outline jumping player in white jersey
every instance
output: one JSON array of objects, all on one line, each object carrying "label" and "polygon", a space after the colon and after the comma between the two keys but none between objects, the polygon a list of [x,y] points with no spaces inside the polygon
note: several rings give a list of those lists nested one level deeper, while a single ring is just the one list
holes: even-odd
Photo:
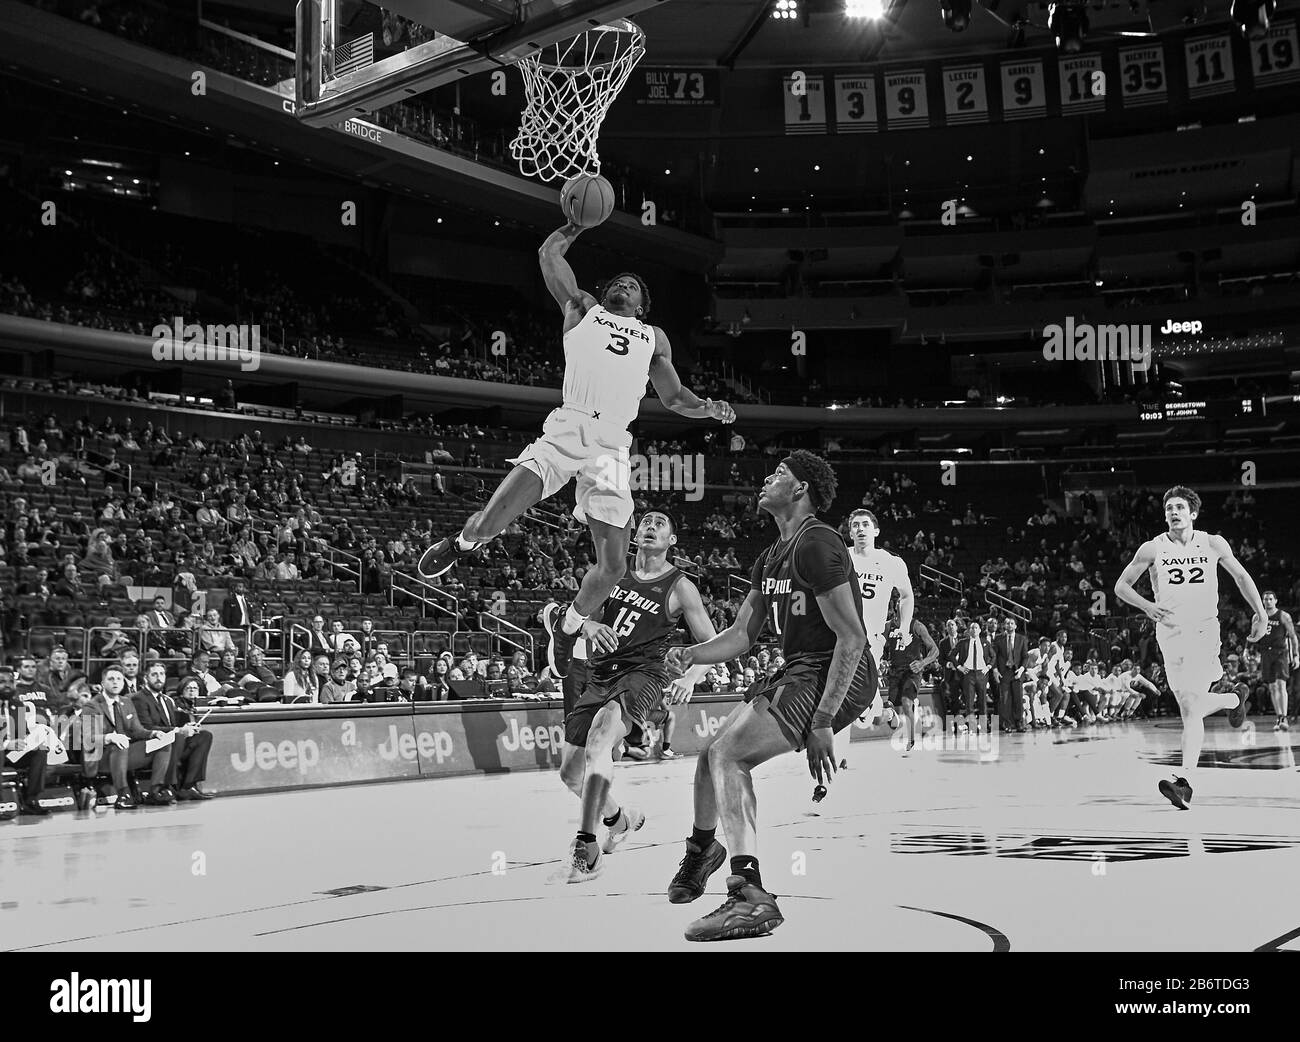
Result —
[{"label": "jumping player in white jersey", "polygon": [[[906,564],[901,558],[875,545],[880,529],[874,513],[864,508],[857,508],[849,515],[850,557],[862,595],[862,612],[869,643],[869,649],[878,668],[881,664],[887,636],[897,637],[897,652],[905,651],[913,638],[912,623],[914,596]],[[898,610],[898,628],[891,634],[886,634],[892,595],[896,589],[899,595]],[[875,701],[861,719],[871,724],[882,714],[883,698],[878,692]]]},{"label": "jumping player in white jersey", "polygon": [[551,496],[576,477],[575,519],[589,524],[597,558],[552,637],[549,650],[550,666],[557,677],[566,677],[581,624],[603,604],[624,573],[632,514],[628,451],[632,438],[627,428],[636,419],[648,378],[664,406],[684,417],[732,423],[736,415],[727,402],[701,399],[683,386],[672,362],[671,344],[662,329],[644,321],[650,310],[650,293],[641,277],[631,272],[617,275],[601,288],[601,301],[581,289],[564,255],[583,230],[571,221],[550,235],[538,253],[545,283],[562,310],[565,369],[562,405],[545,420],[543,434],[509,462],[516,464],[482,510],[470,516],[459,535],[439,540],[424,552],[417,569],[427,581],[443,575],[460,559],[494,538],[534,504]]},{"label": "jumping player in white jersey", "polygon": [[[1217,693],[1209,690],[1222,676],[1218,611],[1218,568],[1221,564],[1237,585],[1254,614],[1249,641],[1258,641],[1267,631],[1267,613],[1256,585],[1223,538],[1193,529],[1201,507],[1200,495],[1182,485],[1167,490],[1164,501],[1168,532],[1145,542],[1115,584],[1115,595],[1153,618],[1168,680],[1180,708],[1183,723],[1182,744],[1182,776],[1160,782],[1159,791],[1179,809],[1188,809],[1193,789],[1188,779],[1194,775],[1204,740],[1204,718],[1222,709],[1231,709],[1229,720],[1232,727],[1240,727],[1245,719],[1246,701],[1235,693]],[[1133,587],[1144,571],[1149,571],[1155,601],[1146,600]]]}]

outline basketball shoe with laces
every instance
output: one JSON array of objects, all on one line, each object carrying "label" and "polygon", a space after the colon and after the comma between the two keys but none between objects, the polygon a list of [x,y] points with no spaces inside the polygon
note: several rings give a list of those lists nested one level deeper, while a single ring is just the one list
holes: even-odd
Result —
[{"label": "basketball shoe with laces", "polygon": [[567,607],[556,604],[547,606],[542,618],[543,625],[549,637],[548,652],[548,662],[553,673],[560,679],[566,678],[571,668],[574,647],[582,628],[572,634],[565,634],[562,623]]},{"label": "basketball shoe with laces", "polygon": [[668,889],[668,897],[671,904],[690,903],[703,895],[709,877],[728,859],[725,847],[715,839],[704,849],[688,837],[686,844],[686,852]]},{"label": "basketball shoe with laces", "polygon": [[774,896],[746,880],[743,876],[728,876],[728,897],[718,909],[692,923],[685,932],[685,938],[690,941],[716,941],[768,935],[784,922]]}]

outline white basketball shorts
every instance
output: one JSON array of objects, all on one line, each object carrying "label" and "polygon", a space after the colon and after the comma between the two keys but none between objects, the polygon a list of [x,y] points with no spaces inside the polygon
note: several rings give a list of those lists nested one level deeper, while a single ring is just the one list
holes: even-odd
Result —
[{"label": "white basketball shorts", "polygon": [[1204,693],[1223,676],[1220,660],[1220,629],[1217,621],[1186,626],[1157,624],[1157,638],[1164,660],[1165,669],[1170,688],[1176,692]]},{"label": "white basketball shorts", "polygon": [[574,517],[581,523],[594,519],[618,528],[624,528],[631,519],[634,508],[631,492],[629,449],[632,439],[631,433],[615,424],[600,421],[579,410],[562,407],[551,412],[543,426],[542,436],[527,446],[518,456],[507,461],[527,468],[539,476],[543,483],[543,498],[549,498],[576,477]]}]

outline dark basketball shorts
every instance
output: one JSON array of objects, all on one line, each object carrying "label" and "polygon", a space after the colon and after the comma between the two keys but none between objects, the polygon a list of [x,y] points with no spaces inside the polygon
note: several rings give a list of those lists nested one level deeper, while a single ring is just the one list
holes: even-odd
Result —
[{"label": "dark basketball shorts", "polygon": [[1264,683],[1271,683],[1279,680],[1284,681],[1289,680],[1291,674],[1289,658],[1285,652],[1275,653],[1265,653],[1261,658],[1261,673]]},{"label": "dark basketball shorts", "polygon": [[588,660],[573,658],[568,674],[562,682],[563,712],[565,720],[572,713],[588,683],[590,675],[590,666]]},{"label": "dark basketball shorts", "polygon": [[665,690],[671,682],[668,672],[660,668],[630,669],[624,674],[604,680],[590,678],[572,710],[565,718],[565,742],[577,746],[585,746],[590,728],[597,713],[609,702],[617,700],[620,704],[624,721],[644,729],[649,721],[659,713],[665,696]]},{"label": "dark basketball shorts", "polygon": [[891,674],[887,679],[887,698],[895,706],[901,706],[903,698],[910,698],[915,702],[919,696],[919,676],[909,671],[899,674]]},{"label": "dark basketball shorts", "polygon": [[[829,674],[832,652],[790,662],[772,677],[753,685],[745,692],[744,699],[748,704],[760,696],[766,698],[771,713],[783,733],[793,744],[797,752],[805,748],[813,717],[824,693]],[[872,704],[879,688],[878,668],[868,647],[863,653],[859,666],[842,703],[832,722],[832,731],[837,733],[845,728]]]}]

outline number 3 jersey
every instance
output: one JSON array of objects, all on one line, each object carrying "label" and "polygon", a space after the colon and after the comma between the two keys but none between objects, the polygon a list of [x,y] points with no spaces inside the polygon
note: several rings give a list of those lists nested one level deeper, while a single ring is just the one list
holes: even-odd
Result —
[{"label": "number 3 jersey", "polygon": [[1155,538],[1156,562],[1149,570],[1156,604],[1174,612],[1169,624],[1185,629],[1208,623],[1218,624],[1218,568],[1220,556],[1210,545],[1208,533],[1194,530],[1187,544],[1174,542],[1166,532]]},{"label": "number 3 jersey", "polygon": [[666,673],[665,659],[671,639],[677,628],[678,617],[669,615],[669,598],[674,587],[685,575],[676,567],[652,579],[640,579],[630,566],[607,599],[598,621],[613,629],[618,639],[618,649],[610,655],[594,655],[590,658],[593,679],[604,682],[631,670],[652,669]]},{"label": "number 3 jersey", "polygon": [[600,305],[593,305],[576,325],[564,335],[565,371],[563,383],[563,403],[591,414],[602,422],[609,422],[625,429],[637,418],[641,401],[645,395],[655,343],[653,327],[639,320],[610,313]]},{"label": "number 3 jersey", "polygon": [[760,555],[751,573],[752,587],[762,595],[766,619],[779,638],[787,667],[804,659],[826,660],[835,649],[837,637],[824,618],[816,598],[846,583],[852,593],[855,617],[860,619],[862,598],[846,546],[836,530],[813,517],[808,517],[788,540],[779,540]]}]

